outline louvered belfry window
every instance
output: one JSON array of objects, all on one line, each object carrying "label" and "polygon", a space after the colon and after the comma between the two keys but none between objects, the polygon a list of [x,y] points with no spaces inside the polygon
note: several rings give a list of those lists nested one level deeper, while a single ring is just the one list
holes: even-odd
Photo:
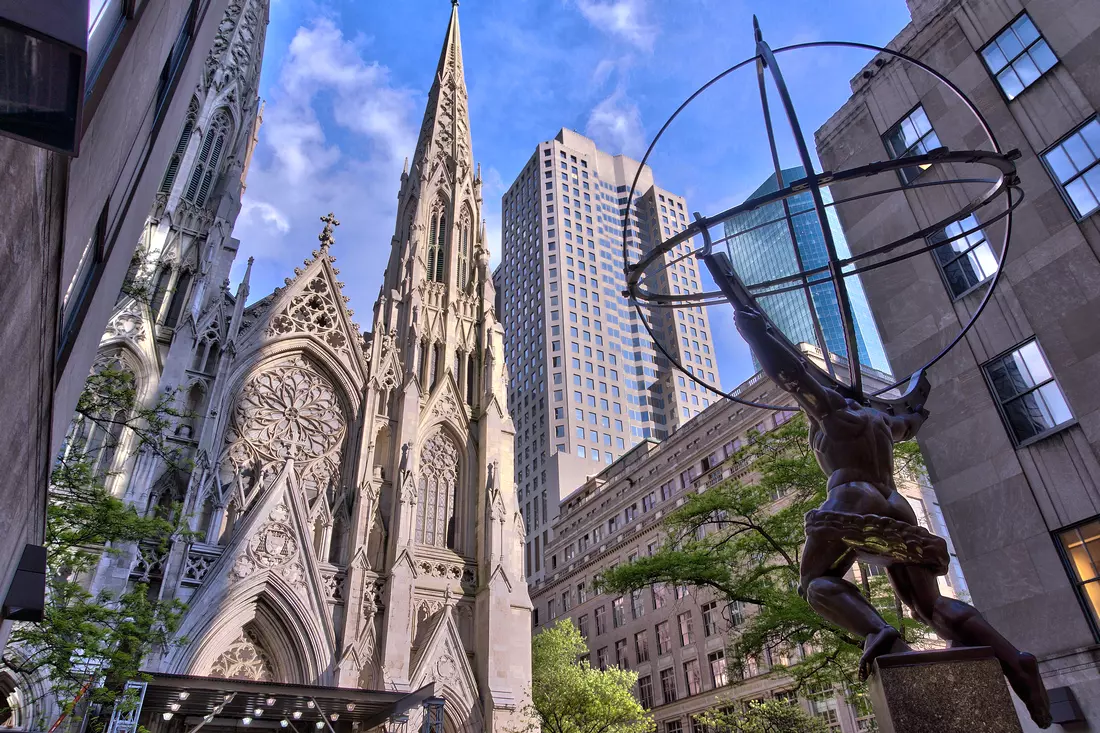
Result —
[{"label": "louvered belfry window", "polygon": [[204,137],[184,198],[199,206],[204,206],[214,184],[220,161],[231,127],[231,120],[226,110],[220,110],[212,120]]},{"label": "louvered belfry window", "polygon": [[445,213],[433,213],[430,218],[430,226],[427,263],[427,272],[429,281],[444,282],[445,261],[446,221]]},{"label": "louvered belfry window", "polygon": [[176,148],[171,157],[160,187],[160,193],[169,194],[175,182],[179,169],[193,133],[195,120],[197,116],[197,106],[196,101],[192,99],[188,114]]}]

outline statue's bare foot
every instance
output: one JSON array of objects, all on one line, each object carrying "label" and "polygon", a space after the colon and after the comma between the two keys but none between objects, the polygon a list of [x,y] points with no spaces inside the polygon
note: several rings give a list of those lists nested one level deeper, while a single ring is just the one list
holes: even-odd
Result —
[{"label": "statue's bare foot", "polygon": [[864,644],[864,651],[859,664],[859,676],[862,681],[867,679],[870,675],[875,658],[884,654],[909,650],[908,646],[902,639],[899,632],[892,626],[888,625],[866,637]]},{"label": "statue's bare foot", "polygon": [[1017,666],[1013,667],[1004,666],[1005,674],[1018,697],[1023,701],[1035,723],[1041,728],[1046,728],[1051,725],[1052,721],[1048,696],[1039,672],[1037,660],[1032,654],[1025,652],[1019,652],[1019,662]]}]

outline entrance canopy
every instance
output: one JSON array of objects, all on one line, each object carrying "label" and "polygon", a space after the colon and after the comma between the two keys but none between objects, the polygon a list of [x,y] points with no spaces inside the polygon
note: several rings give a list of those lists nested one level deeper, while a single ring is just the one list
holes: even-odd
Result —
[{"label": "entrance canopy", "polygon": [[207,677],[154,673],[146,683],[139,714],[148,728],[153,723],[183,721],[184,729],[189,733],[203,726],[241,728],[286,729],[287,733],[342,733],[353,730],[364,733],[393,719],[408,715],[413,709],[434,702],[434,682],[410,693],[302,685]]}]

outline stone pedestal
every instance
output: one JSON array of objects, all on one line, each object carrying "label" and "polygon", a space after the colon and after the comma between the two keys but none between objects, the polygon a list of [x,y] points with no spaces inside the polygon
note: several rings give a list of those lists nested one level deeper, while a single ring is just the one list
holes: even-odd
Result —
[{"label": "stone pedestal", "polygon": [[871,700],[881,733],[1021,733],[1022,729],[1003,673],[991,649],[986,646],[882,655],[876,659],[869,684]]}]

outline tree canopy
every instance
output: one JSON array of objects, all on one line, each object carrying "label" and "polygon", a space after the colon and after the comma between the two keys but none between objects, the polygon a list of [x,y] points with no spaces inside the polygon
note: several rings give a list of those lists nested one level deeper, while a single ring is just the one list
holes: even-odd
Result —
[{"label": "tree canopy", "polygon": [[637,680],[637,673],[613,667],[603,670],[591,667],[584,638],[567,618],[539,633],[532,641],[532,697],[530,715],[543,733],[649,733],[654,730],[653,718],[634,697],[632,690]]},{"label": "tree canopy", "polygon": [[[809,447],[805,417],[800,414],[775,430],[756,436],[733,460],[752,469],[745,481],[730,480],[688,497],[683,505],[670,513],[663,522],[665,541],[657,552],[607,570],[595,582],[602,592],[623,593],[656,584],[684,584],[711,591],[726,606],[724,616],[731,631],[727,656],[733,675],[771,659],[773,669],[782,669],[798,686],[836,683],[857,686],[858,660],[862,652],[862,640],[820,618],[797,592],[802,545],[805,541],[803,514],[824,502],[828,484]],[[869,578],[864,575],[863,590],[889,622],[898,627],[897,602],[883,575]],[[919,454],[903,448],[906,470],[917,470]],[[903,619],[911,640],[918,624],[910,619]]]},{"label": "tree canopy", "polygon": [[828,733],[828,729],[824,722],[806,712],[799,706],[790,701],[776,700],[754,701],[740,709],[727,708],[708,711],[695,717],[707,728],[725,733]]},{"label": "tree canopy", "polygon": [[73,430],[52,470],[47,505],[45,544],[47,555],[46,605],[42,622],[15,625],[1,663],[24,680],[42,680],[65,714],[71,713],[79,696],[83,701],[114,703],[127,680],[139,678],[142,661],[152,649],[184,641],[175,637],[184,607],[179,601],[161,601],[146,583],[135,582],[121,592],[87,589],[103,556],[115,556],[138,543],[158,554],[165,552],[170,536],[187,528],[177,509],[164,513],[143,514],[110,492],[105,484],[118,451],[125,445],[156,454],[170,471],[187,469],[162,437],[173,420],[183,416],[173,406],[172,395],[162,395],[152,407],[139,404],[133,375],[115,364],[92,373],[79,400]]}]

